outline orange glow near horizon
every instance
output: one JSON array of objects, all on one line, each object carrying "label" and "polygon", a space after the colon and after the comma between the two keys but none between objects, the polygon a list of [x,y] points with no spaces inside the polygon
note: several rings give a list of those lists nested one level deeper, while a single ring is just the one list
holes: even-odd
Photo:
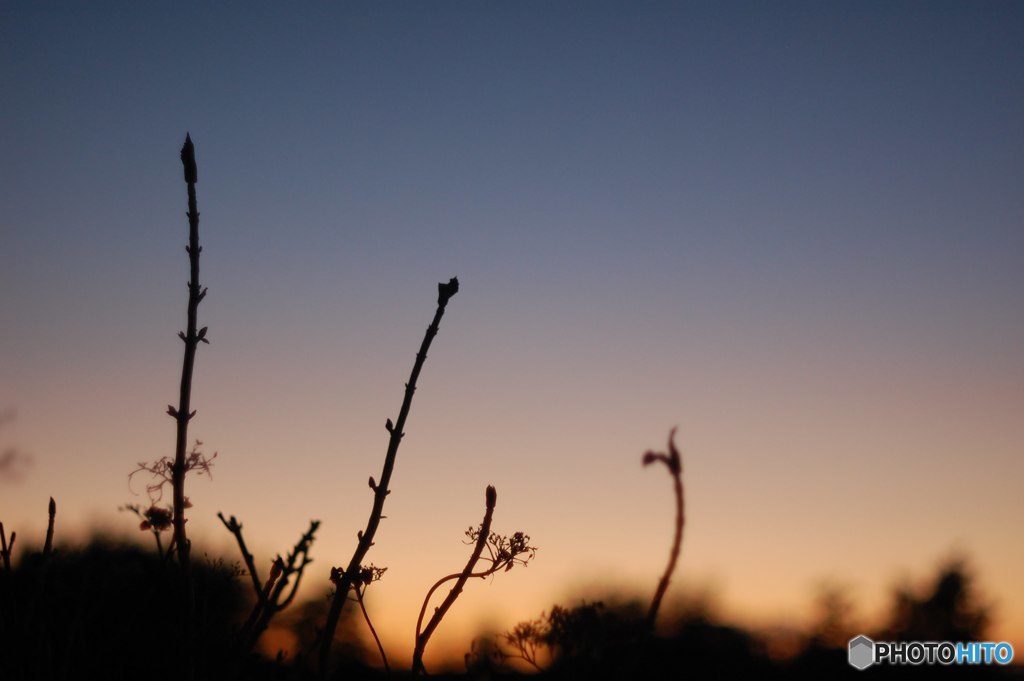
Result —
[{"label": "orange glow near horizon", "polygon": [[[395,665],[406,665],[411,658],[413,625],[424,594],[437,577],[460,569],[469,553],[462,533],[483,514],[483,485],[493,482],[499,489],[494,529],[505,534],[522,528],[540,549],[532,564],[482,582],[472,580],[432,640],[427,657],[428,668],[458,667],[474,636],[499,633],[558,604],[572,604],[584,599],[648,601],[666,560],[671,532],[671,485],[665,471],[641,468],[640,455],[645,448],[665,449],[652,437],[625,456],[613,456],[604,432],[599,439],[566,441],[524,467],[513,452],[529,450],[516,432],[492,448],[491,476],[479,473],[476,448],[438,450],[420,443],[438,434],[414,415],[399,460],[381,531],[368,559],[390,569],[367,593],[367,606]],[[693,594],[708,594],[715,613],[725,621],[758,628],[807,626],[817,587],[828,580],[846,586],[857,607],[857,621],[873,627],[888,606],[889,590],[900,577],[918,584],[932,578],[939,563],[957,552],[967,557],[984,596],[997,604],[991,636],[1024,646],[1023,594],[1012,567],[1024,558],[1017,547],[1005,543],[1001,528],[976,525],[984,516],[1008,512],[997,500],[1013,498],[1008,492],[979,497],[968,480],[937,471],[922,501],[940,497],[950,504],[931,525],[915,526],[913,518],[897,519],[883,500],[895,494],[916,494],[896,484],[874,487],[874,496],[840,514],[835,498],[863,496],[853,489],[810,487],[797,496],[783,481],[787,472],[760,465],[752,479],[730,478],[680,432],[687,498],[687,522],[680,565],[669,592],[667,606]],[[274,553],[288,551],[312,516],[324,521],[312,552],[315,562],[304,580],[303,598],[320,598],[326,591],[328,566],[346,562],[370,505],[370,493],[355,472],[332,481],[306,475],[298,457],[274,462],[274,442],[265,443],[266,458],[256,455],[251,465],[220,451],[212,480],[190,478],[191,532],[197,551],[237,560],[237,549],[215,517],[217,511],[239,516],[259,565],[268,565]],[[83,458],[62,476],[40,455],[24,483],[5,485],[5,513],[5,526],[18,530],[20,552],[40,543],[45,527],[45,498],[32,509],[30,495],[53,494],[58,501],[57,544],[81,542],[100,528],[146,543],[134,517],[111,510],[119,503],[145,500],[128,492],[126,469],[114,477],[96,467],[110,461],[102,453]],[[385,437],[369,435],[379,453],[359,463],[375,477]],[[559,463],[559,453],[577,445],[595,455]],[[44,447],[71,446],[65,435],[39,433]],[[113,500],[104,508],[82,493],[92,491]],[[484,437],[460,427],[456,443]],[[441,477],[427,461],[451,462]],[[576,468],[587,461],[591,467],[585,479]],[[957,497],[971,500],[969,506],[957,506]],[[22,433],[32,421],[24,419],[17,429]],[[813,510],[834,508],[827,516]]]}]

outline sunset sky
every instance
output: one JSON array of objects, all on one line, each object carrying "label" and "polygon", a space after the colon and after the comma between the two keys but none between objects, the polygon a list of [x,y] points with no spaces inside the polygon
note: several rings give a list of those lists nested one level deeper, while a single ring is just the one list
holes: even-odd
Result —
[{"label": "sunset sky", "polygon": [[281,3],[4,3],[0,10],[0,413],[0,452],[13,447],[30,461],[0,480],[0,521],[19,533],[19,549],[41,544],[49,496],[58,502],[57,541],[80,541],[97,527],[145,539],[118,505],[146,500],[127,480],[138,463],[173,454],[174,423],[163,411],[177,400],[188,279],[186,196],[178,152],[188,130],[196,144],[204,300],[198,315],[212,342],[198,350],[190,434],[218,455],[211,479],[189,479],[193,551],[236,555],[216,511],[237,515],[261,564],[291,547],[313,517],[323,522],[305,595],[325,593],[329,566],[347,563],[373,500],[366,478],[380,475],[388,432],[442,280],[461,279],[420,379],[372,562],[390,569],[366,600],[394,658],[408,664],[418,606],[434,579],[461,568],[470,553],[462,533],[483,518],[485,485],[497,486],[496,530],[528,532],[540,549],[532,565],[468,586],[431,644],[462,654],[477,629],[503,630],[556,604],[609,592],[649,599],[669,553],[673,505],[668,475],[639,465],[644,450],[664,450],[672,426],[684,458],[688,519],[680,567],[667,598],[709,590],[724,617],[743,624],[802,623],[822,582],[846,584],[866,624],[883,612],[894,583],[926,579],[950,555],[966,555],[995,611],[992,638],[1024,644],[1024,205],[1024,4],[1011,2],[620,2],[359,2],[284,7]]}]

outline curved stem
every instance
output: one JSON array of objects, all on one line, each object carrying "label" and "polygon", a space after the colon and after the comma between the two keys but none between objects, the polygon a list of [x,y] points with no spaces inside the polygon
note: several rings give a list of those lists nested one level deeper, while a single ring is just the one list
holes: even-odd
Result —
[{"label": "curved stem", "polygon": [[358,587],[354,589],[357,600],[369,629],[375,641],[381,656],[385,671],[390,675],[390,669],[386,654],[381,641],[370,619],[364,603],[362,592]]},{"label": "curved stem", "polygon": [[667,590],[670,579],[676,567],[680,551],[684,525],[685,521],[683,489],[681,477],[682,471],[681,458],[673,442],[675,427],[669,434],[669,455],[647,453],[644,458],[645,464],[658,460],[665,464],[673,478],[676,508],[675,528],[673,542],[667,567],[659,582],[648,613],[648,626],[653,630],[661,602]]},{"label": "curved stem", "polygon": [[432,587],[423,603],[417,623],[415,648],[414,652],[412,673],[414,677],[424,671],[422,659],[426,644],[444,616],[460,594],[467,580],[473,575],[472,571],[480,557],[486,544],[490,531],[494,508],[496,504],[496,492],[494,486],[488,486],[486,492],[486,511],[474,549],[463,571],[456,576],[456,583],[442,603],[435,611],[425,629],[421,630],[422,622],[429,599],[433,593],[442,583],[451,579],[451,575],[442,579]]}]

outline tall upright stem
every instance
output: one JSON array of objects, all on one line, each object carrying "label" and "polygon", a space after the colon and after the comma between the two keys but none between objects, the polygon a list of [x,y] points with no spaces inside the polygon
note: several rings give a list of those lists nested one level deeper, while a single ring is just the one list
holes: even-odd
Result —
[{"label": "tall upright stem", "polygon": [[177,423],[175,457],[172,472],[173,502],[173,526],[178,558],[184,572],[188,572],[190,561],[190,545],[187,539],[185,527],[185,502],[184,485],[186,470],[186,456],[189,420],[195,415],[190,406],[193,372],[197,346],[201,339],[197,330],[197,319],[198,305],[207,292],[199,285],[199,259],[201,251],[198,234],[199,218],[196,195],[197,169],[193,144],[188,134],[181,153],[188,193],[189,243],[186,248],[190,263],[189,295],[187,313],[187,331],[179,335],[185,343],[178,407],[173,415]]},{"label": "tall upright stem", "polygon": [[186,331],[179,334],[185,345],[180,386],[178,409],[169,408],[169,412],[176,421],[176,445],[172,476],[173,498],[173,529],[184,593],[182,632],[185,651],[186,678],[194,674],[192,628],[195,606],[190,561],[190,544],[187,538],[185,513],[186,499],[184,490],[187,467],[186,454],[189,422],[195,414],[190,403],[193,373],[196,351],[199,342],[209,342],[205,339],[206,327],[197,332],[197,313],[199,304],[206,294],[206,289],[201,289],[199,282],[199,258],[201,251],[198,234],[199,218],[196,195],[197,169],[193,142],[188,134],[181,150],[181,158],[188,195],[189,243],[186,248],[190,263],[190,273]]},{"label": "tall upright stem", "polygon": [[406,384],[403,401],[395,424],[388,419],[386,427],[390,433],[389,443],[379,484],[370,477],[370,485],[374,492],[374,501],[365,530],[358,534],[358,544],[346,568],[335,580],[336,587],[320,643],[319,664],[321,677],[326,678],[328,673],[329,655],[337,625],[353,581],[359,574],[363,559],[370,548],[381,519],[385,500],[390,492],[388,488],[392,474],[398,449],[404,433],[404,428],[410,408],[417,381],[432,341],[439,329],[439,324],[450,298],[456,294],[459,286],[457,278],[452,278],[447,284],[438,283],[438,305],[433,319],[425,334],[415,361],[409,380]]}]

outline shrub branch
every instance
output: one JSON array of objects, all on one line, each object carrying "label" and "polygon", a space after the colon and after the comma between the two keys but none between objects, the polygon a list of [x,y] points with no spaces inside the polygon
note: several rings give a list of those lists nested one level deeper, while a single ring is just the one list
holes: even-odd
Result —
[{"label": "shrub branch", "polygon": [[235,538],[250,576],[256,599],[253,609],[237,636],[236,645],[240,661],[251,651],[275,615],[288,607],[295,598],[303,573],[312,560],[308,555],[320,522],[312,519],[308,530],[302,535],[285,559],[278,555],[273,562],[268,579],[263,583],[259,578],[254,559],[248,549],[242,533],[242,526],[233,515],[227,520],[222,513],[218,512],[218,518]]}]

